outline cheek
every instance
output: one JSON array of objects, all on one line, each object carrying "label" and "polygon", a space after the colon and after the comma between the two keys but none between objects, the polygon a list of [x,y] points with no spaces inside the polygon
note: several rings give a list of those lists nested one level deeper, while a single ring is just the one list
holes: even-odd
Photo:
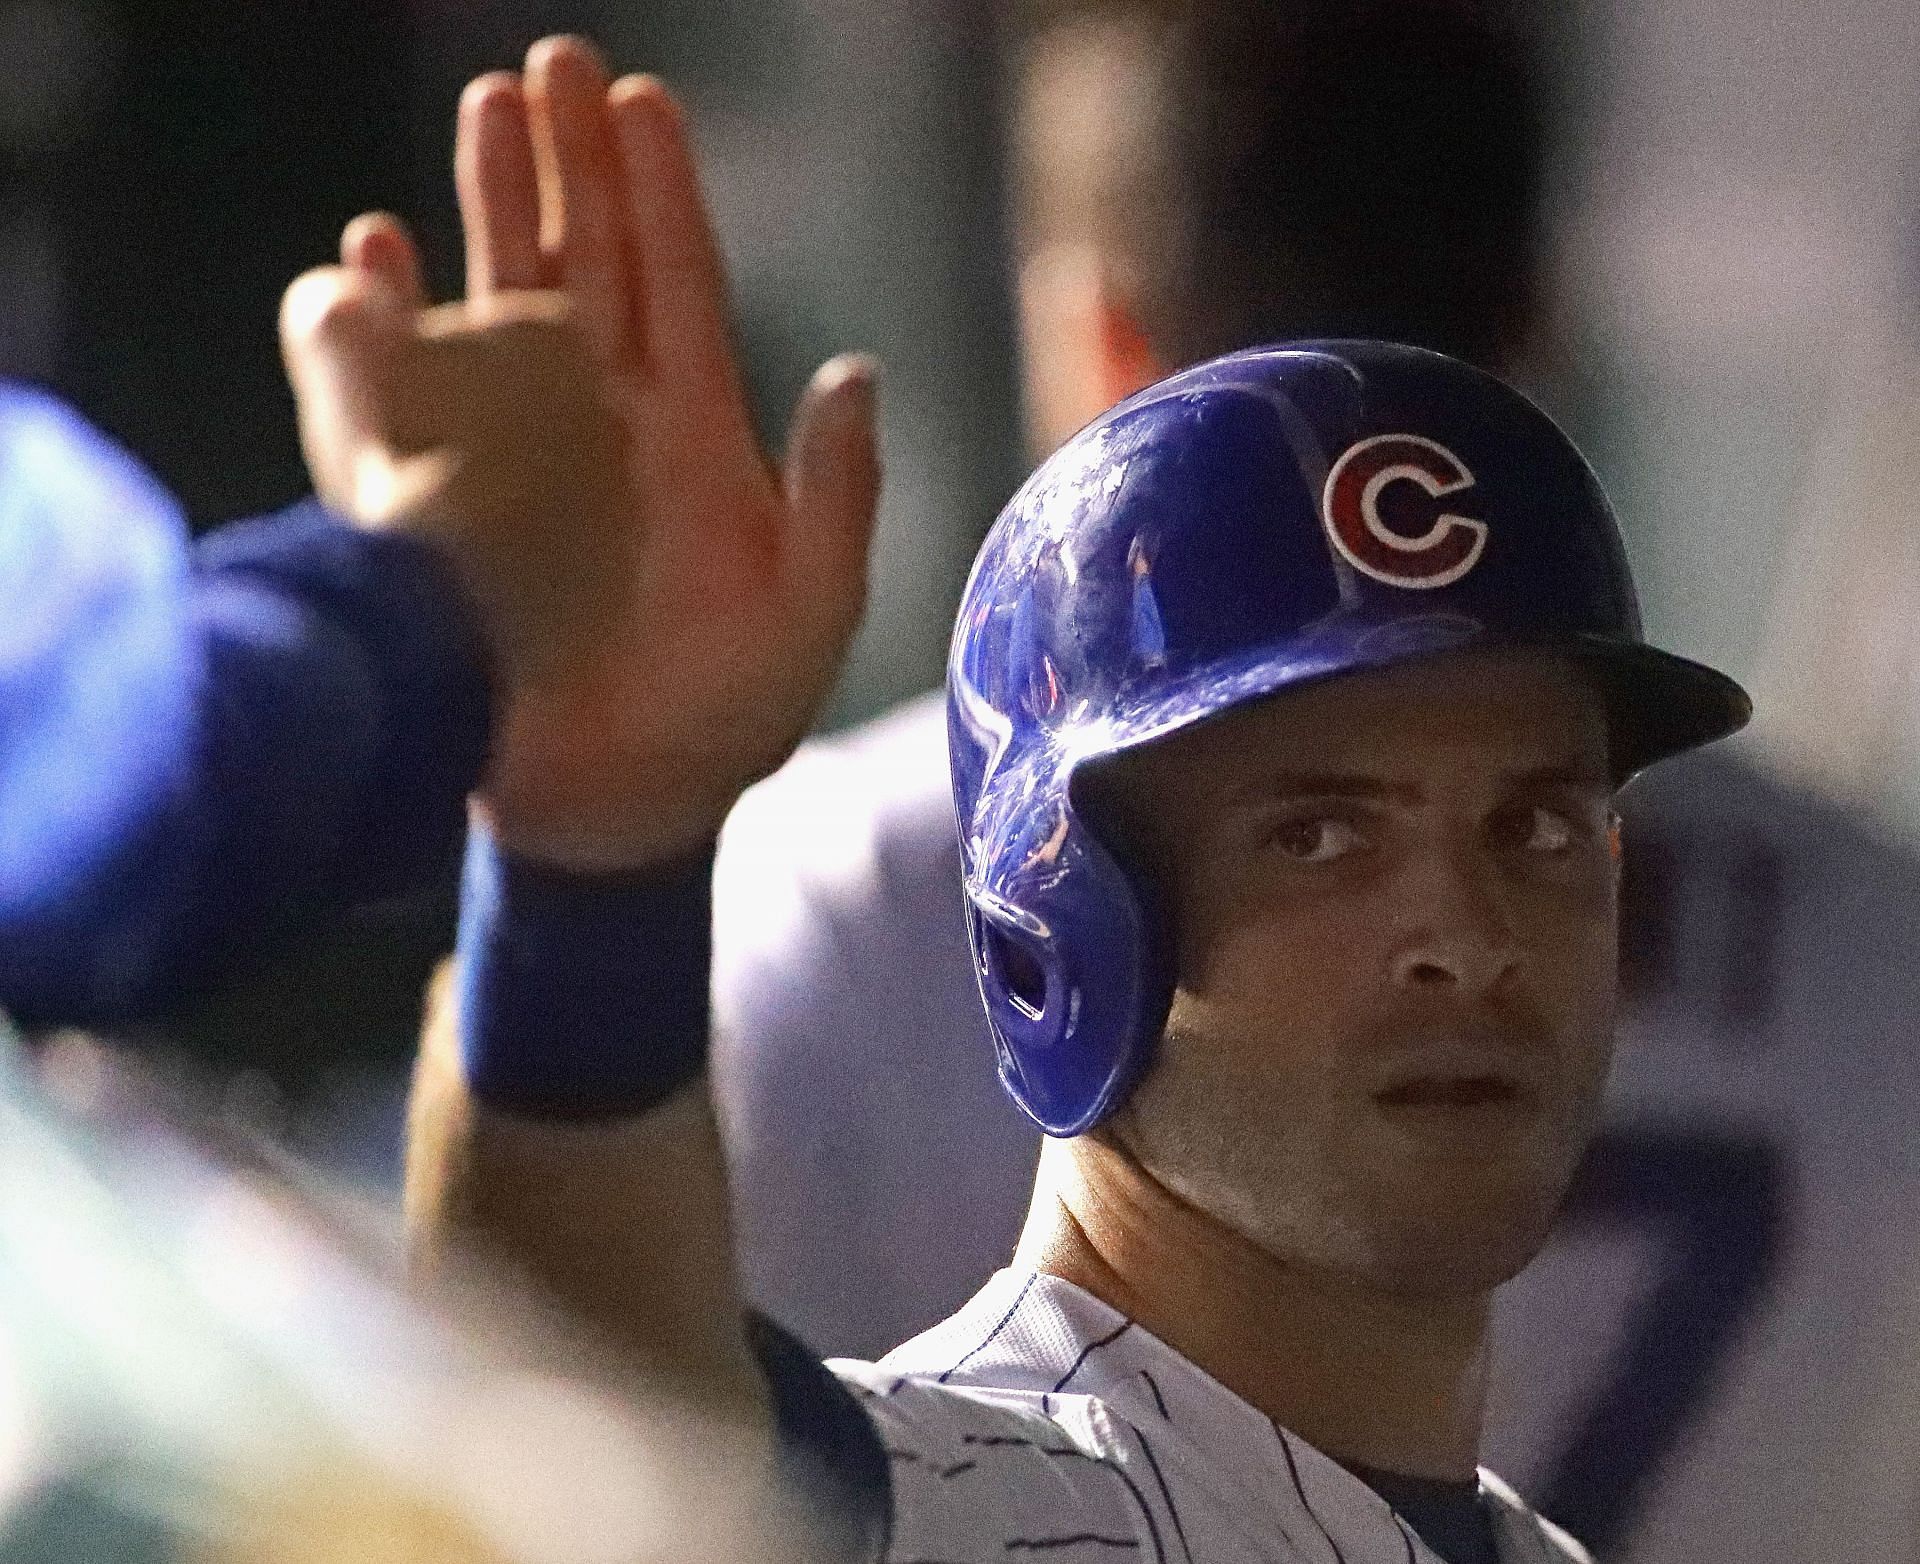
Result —
[{"label": "cheek", "polygon": [[1618,986],[1618,926],[1614,899],[1610,891],[1543,916],[1536,925],[1538,935],[1529,954],[1527,986],[1555,1034],[1565,1039],[1576,1068],[1593,1077],[1603,1073],[1611,1057]]},{"label": "cheek", "polygon": [[1615,984],[1618,962],[1618,904],[1613,883],[1610,879],[1586,889],[1572,891],[1547,899],[1532,910],[1528,921],[1537,935],[1533,941],[1537,966],[1558,974],[1566,987],[1583,992],[1602,987],[1610,992]]},{"label": "cheek", "polygon": [[1371,976],[1379,962],[1373,945],[1383,937],[1377,926],[1328,900],[1318,901],[1310,908],[1249,899],[1194,921],[1180,951],[1179,987],[1183,1002],[1195,1013],[1209,1016],[1208,1031],[1280,1048],[1296,1037],[1304,1042],[1332,1028],[1378,985]]}]

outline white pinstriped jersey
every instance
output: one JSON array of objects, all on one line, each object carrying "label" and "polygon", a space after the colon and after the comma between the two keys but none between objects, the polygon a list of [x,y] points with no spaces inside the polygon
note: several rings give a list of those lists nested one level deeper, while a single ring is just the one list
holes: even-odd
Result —
[{"label": "white pinstriped jersey", "polygon": [[[1162,1342],[1074,1284],[1040,1273],[1003,1270],[957,1315],[872,1364],[836,1359],[828,1365],[864,1402],[888,1452],[893,1486],[892,1524],[884,1564],[998,1564],[1036,1555],[1091,1564],[1439,1564],[1437,1557],[1370,1487],[1296,1436],[1285,1431]],[[1586,1564],[1588,1554],[1528,1509],[1498,1478],[1481,1472],[1502,1564]]]}]

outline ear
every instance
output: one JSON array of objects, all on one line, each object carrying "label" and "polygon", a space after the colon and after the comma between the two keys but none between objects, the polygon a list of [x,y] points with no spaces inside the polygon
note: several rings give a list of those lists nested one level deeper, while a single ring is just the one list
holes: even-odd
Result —
[{"label": "ear", "polygon": [[1130,303],[1122,297],[1106,259],[1091,244],[1062,242],[1036,248],[1021,264],[1018,277],[1024,390],[1029,437],[1037,451],[1050,451],[1108,407],[1159,378],[1164,372]]},{"label": "ear", "polygon": [[1131,303],[1122,299],[1110,283],[1103,283],[1097,308],[1100,343],[1099,358],[1104,381],[1102,408],[1115,404],[1163,377],[1168,371],[1152,347]]}]

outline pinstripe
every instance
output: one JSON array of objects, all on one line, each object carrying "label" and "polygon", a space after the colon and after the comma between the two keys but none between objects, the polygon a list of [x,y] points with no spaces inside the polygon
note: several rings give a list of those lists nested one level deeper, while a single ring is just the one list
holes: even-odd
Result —
[{"label": "pinstripe", "polygon": [[883,1507],[882,1537],[877,1557],[879,1564],[890,1564],[895,1531],[897,1501],[890,1462],[888,1476],[888,1487]]},{"label": "pinstripe", "polygon": [[1151,1445],[1137,1425],[1123,1419],[1138,1440],[1157,1484],[1187,1564],[1193,1564],[1193,1557],[1179,1512]]},{"label": "pinstripe", "polygon": [[937,1377],[937,1383],[944,1384],[970,1360],[988,1347],[1013,1318],[1028,1295],[1041,1273],[1035,1272],[1029,1274],[1019,1293],[1005,1313],[981,1341]]},{"label": "pinstripe", "polygon": [[1153,1548],[1156,1564],[1164,1564],[1165,1554],[1159,1528],[1150,1507],[1138,1486],[1124,1468],[1109,1459],[1091,1455],[1077,1449],[1057,1449],[1041,1447],[1044,1454],[1055,1457],[1076,1458],[1090,1462],[1115,1475],[1126,1488],[1146,1523]]},{"label": "pinstripe", "polygon": [[1132,1328],[1134,1321],[1128,1319],[1107,1335],[1087,1344],[1066,1372],[1053,1386],[1053,1392],[1058,1393],[1075,1377],[1093,1353],[1117,1340]]},{"label": "pinstripe", "polygon": [[1151,1394],[1161,1418],[1171,1424],[1172,1420],[1157,1382],[1150,1371],[1144,1368],[1139,1371],[1140,1378],[1144,1380]]},{"label": "pinstripe", "polygon": [[979,1435],[967,1433],[960,1436],[963,1444],[985,1447],[1027,1447],[1048,1458],[1085,1461],[1114,1475],[1124,1485],[1146,1524],[1157,1564],[1165,1564],[1164,1546],[1151,1507],[1130,1475],[1116,1461],[1069,1446],[1063,1447],[1043,1445],[1028,1437],[1007,1435]]},{"label": "pinstripe", "polygon": [[1346,1564],[1344,1554],[1312,1507],[1306,1496],[1287,1434],[1278,1424],[1273,1424],[1273,1430],[1279,1441],[1291,1480],[1298,1495],[1302,1508],[1320,1531],[1333,1555],[1336,1564]]}]

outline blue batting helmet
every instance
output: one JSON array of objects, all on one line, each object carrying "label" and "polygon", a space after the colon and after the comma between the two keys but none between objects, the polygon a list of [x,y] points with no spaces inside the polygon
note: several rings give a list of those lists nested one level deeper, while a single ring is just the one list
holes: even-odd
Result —
[{"label": "blue batting helmet", "polygon": [[1581,660],[1606,698],[1613,768],[1622,781],[1650,762],[1736,731],[1751,713],[1746,693],[1723,674],[1645,645],[1631,578],[1611,507],[1583,458],[1549,417],[1499,380],[1437,353],[1378,342],[1330,340],[1237,352],[1172,376],[1105,413],[1044,463],[1006,506],[981,549],[961,605],[948,667],[950,749],[973,950],[1005,1087],[1033,1119],[1057,1136],[1088,1130],[1122,1102],[1151,1057],[1172,998],[1172,950],[1147,898],[1075,805],[1075,770],[1247,702],[1312,680],[1469,647],[1539,647]]}]

